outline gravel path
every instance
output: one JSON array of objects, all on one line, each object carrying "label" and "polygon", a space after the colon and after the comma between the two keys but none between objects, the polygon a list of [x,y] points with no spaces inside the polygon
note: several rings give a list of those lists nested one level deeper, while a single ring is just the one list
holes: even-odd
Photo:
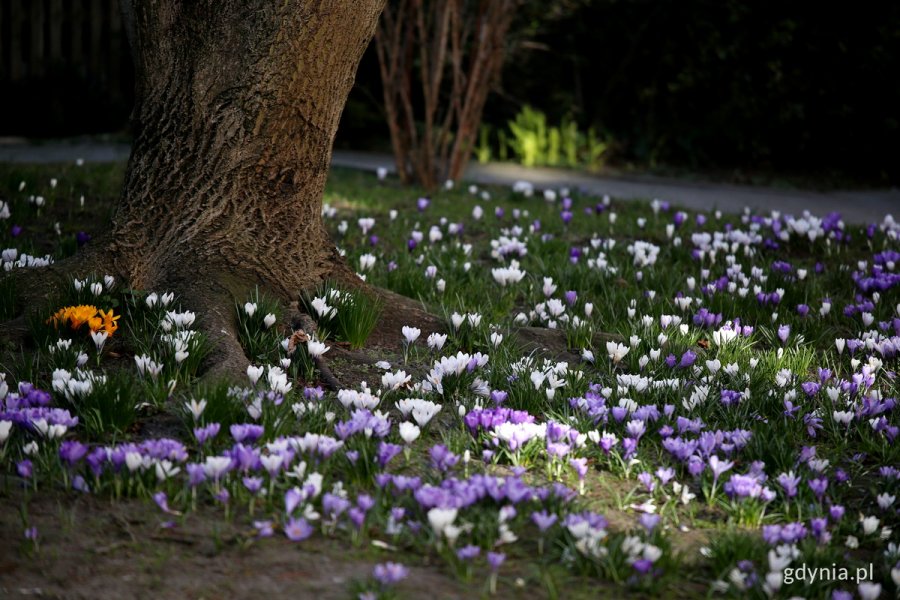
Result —
[{"label": "gravel path", "polygon": [[[797,215],[805,210],[820,216],[838,210],[849,223],[866,223],[879,222],[888,214],[900,215],[900,193],[899,189],[820,192],[763,187],[687,181],[646,176],[632,177],[597,176],[559,169],[521,167],[516,165],[495,163],[484,165],[472,163],[466,175],[466,181],[482,184],[510,185],[519,180],[528,181],[539,189],[569,187],[600,195],[608,194],[616,198],[635,199],[661,199],[686,208],[707,210],[718,209],[728,213],[740,213],[745,207],[764,212],[775,210]],[[81,140],[34,144],[21,140],[0,138],[0,162],[25,163],[42,163],[73,162],[79,158],[89,162],[110,162],[127,160],[130,150],[128,143]],[[391,155],[357,152],[335,151],[332,164],[336,166],[374,171],[382,166],[394,172]]]}]

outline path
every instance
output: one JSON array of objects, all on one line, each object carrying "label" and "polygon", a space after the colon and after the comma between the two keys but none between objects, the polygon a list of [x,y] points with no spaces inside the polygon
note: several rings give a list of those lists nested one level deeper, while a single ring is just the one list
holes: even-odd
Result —
[{"label": "path", "polygon": [[[474,183],[508,185],[524,179],[539,188],[554,188],[569,187],[600,196],[605,194],[622,199],[647,199],[658,198],[686,208],[705,210],[719,209],[728,213],[739,213],[746,207],[765,212],[776,210],[797,215],[805,210],[821,216],[837,210],[847,223],[865,223],[880,222],[886,214],[893,213],[900,219],[900,189],[822,192],[688,181],[648,176],[620,177],[598,176],[560,169],[520,167],[516,165],[495,163],[483,165],[472,162],[464,180]],[[0,139],[0,162],[29,163],[69,162],[81,158],[88,162],[108,162],[127,160],[130,149],[127,143],[84,140],[39,144],[29,144],[20,140]],[[392,156],[386,154],[334,151],[332,164],[336,166],[373,171],[382,166],[394,172]]]}]

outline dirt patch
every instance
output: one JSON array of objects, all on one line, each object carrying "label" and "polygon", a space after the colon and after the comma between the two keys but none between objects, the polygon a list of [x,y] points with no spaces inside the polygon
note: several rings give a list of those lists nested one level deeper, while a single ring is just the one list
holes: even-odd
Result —
[{"label": "dirt patch", "polygon": [[[0,513],[0,598],[30,597],[111,599],[130,598],[294,598],[345,599],[352,596],[353,582],[369,579],[375,563],[400,558],[375,552],[369,548],[353,548],[336,540],[317,538],[294,544],[281,536],[256,540],[250,527],[227,522],[219,510],[201,510],[169,529],[162,527],[166,517],[153,505],[138,501],[109,502],[86,495],[77,496],[45,494],[29,503],[29,523],[40,531],[40,551],[32,556],[23,535],[23,525],[18,510],[22,492],[3,498]],[[410,576],[396,588],[402,597],[469,598],[473,593],[438,566],[410,565]]]}]

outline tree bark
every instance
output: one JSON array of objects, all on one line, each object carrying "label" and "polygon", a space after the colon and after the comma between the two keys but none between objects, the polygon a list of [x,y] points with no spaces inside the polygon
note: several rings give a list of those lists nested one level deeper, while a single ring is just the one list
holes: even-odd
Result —
[{"label": "tree bark", "polygon": [[329,278],[355,283],[359,280],[338,254],[321,220],[322,195],[329,169],[333,139],[362,54],[372,37],[385,0],[120,0],[135,64],[136,102],[132,116],[135,137],[120,202],[106,246],[94,254],[93,269],[99,261],[138,289],[175,290],[185,308],[198,311],[200,325],[214,343],[207,374],[239,376],[248,364],[235,334],[234,302],[257,286],[289,302],[297,299],[302,290]]},{"label": "tree bark", "polygon": [[372,36],[385,0],[122,0],[135,63],[136,103],[132,117],[135,137],[121,200],[113,225],[111,253],[118,270],[139,290],[177,281],[190,285],[199,275],[235,292],[258,284],[288,299],[326,277],[351,273],[337,254],[321,220],[321,199],[328,172],[334,135],[362,53]]}]

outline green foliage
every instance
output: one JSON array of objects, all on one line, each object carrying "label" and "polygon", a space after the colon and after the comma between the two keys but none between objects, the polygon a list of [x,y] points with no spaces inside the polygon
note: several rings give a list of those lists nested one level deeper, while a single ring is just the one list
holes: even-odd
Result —
[{"label": "green foliage", "polygon": [[490,141],[491,126],[483,124],[479,131],[479,137],[475,149],[476,157],[479,163],[484,164],[491,162],[493,153]]},{"label": "green foliage", "polygon": [[68,402],[73,413],[78,416],[80,425],[83,427],[87,440],[101,440],[118,437],[128,432],[137,419],[138,396],[132,372],[117,371],[111,374],[103,376],[91,376],[93,383],[90,393],[77,395]]},{"label": "green foliage", "polygon": [[510,147],[516,158],[523,166],[531,167],[548,162],[547,149],[549,144],[546,118],[545,114],[526,105],[515,118],[507,124],[512,136],[510,140]]},{"label": "green foliage", "polygon": [[496,152],[500,160],[506,160],[510,152],[513,159],[527,167],[541,166],[598,169],[602,167],[609,144],[601,139],[593,127],[582,133],[573,119],[567,116],[562,119],[559,125],[549,125],[546,114],[526,104],[512,121],[507,122],[508,131],[501,129],[496,130],[496,142],[492,142],[491,127],[486,125],[481,128],[476,153],[479,162],[489,162]]},{"label": "green foliage", "polygon": [[[249,417],[241,395],[233,392],[227,381],[219,381],[211,383],[202,383],[196,386],[187,397],[182,399],[181,413],[187,430],[191,431],[194,427],[216,423],[221,426],[221,430],[227,434],[228,430],[231,425],[249,421]],[[197,417],[192,412],[192,407],[202,407]]]},{"label": "green foliage", "polygon": [[360,290],[346,290],[329,283],[327,283],[316,290],[315,295],[304,295],[304,305],[307,312],[317,321],[319,339],[333,339],[349,343],[352,348],[359,348],[363,346],[373,330],[383,309],[383,302],[373,294]]},{"label": "green foliage", "polygon": [[277,326],[281,313],[281,305],[276,299],[261,293],[257,287],[245,304],[236,303],[236,309],[238,324],[238,339],[251,361],[264,363],[276,360],[280,349],[279,344],[282,338]]},{"label": "green foliage", "polygon": [[15,280],[11,277],[4,277],[0,279],[0,320],[5,321],[13,318],[18,314],[17,303],[17,298]]}]

